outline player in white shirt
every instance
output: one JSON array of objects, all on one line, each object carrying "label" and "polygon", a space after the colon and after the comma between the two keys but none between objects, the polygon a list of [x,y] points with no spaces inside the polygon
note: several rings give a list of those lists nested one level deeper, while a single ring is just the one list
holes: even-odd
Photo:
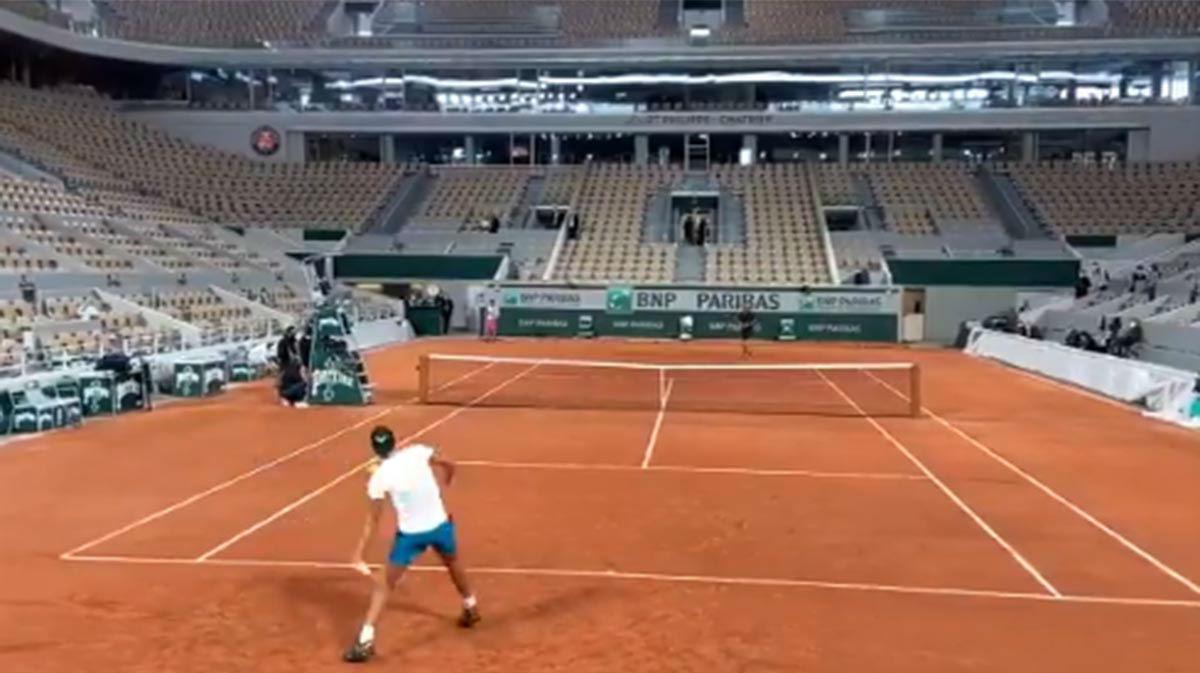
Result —
[{"label": "player in white shirt", "polygon": [[[431,546],[439,555],[463,601],[463,609],[458,621],[459,627],[470,628],[480,620],[475,596],[471,590],[464,570],[458,560],[454,523],[446,511],[441,496],[441,485],[450,486],[456,470],[453,463],[438,456],[432,447],[416,443],[396,450],[394,434],[388,427],[378,426],[371,433],[372,448],[381,460],[371,476],[367,488],[370,508],[353,560],[354,567],[375,582],[364,624],[356,641],[345,653],[344,660],[353,663],[366,662],[374,653],[375,626],[391,593],[415,558]],[[376,530],[385,502],[389,498],[396,512],[398,529],[383,577],[373,574],[363,559],[365,547]]]}]

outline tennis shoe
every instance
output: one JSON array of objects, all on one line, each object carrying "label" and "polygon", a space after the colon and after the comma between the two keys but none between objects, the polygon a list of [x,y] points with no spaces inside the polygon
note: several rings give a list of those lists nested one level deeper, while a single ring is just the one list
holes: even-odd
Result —
[{"label": "tennis shoe", "polygon": [[468,629],[472,628],[482,620],[477,608],[464,608],[457,621],[458,626],[461,628]]},{"label": "tennis shoe", "polygon": [[365,663],[375,655],[373,641],[362,642],[357,640],[343,655],[343,660],[347,663]]}]

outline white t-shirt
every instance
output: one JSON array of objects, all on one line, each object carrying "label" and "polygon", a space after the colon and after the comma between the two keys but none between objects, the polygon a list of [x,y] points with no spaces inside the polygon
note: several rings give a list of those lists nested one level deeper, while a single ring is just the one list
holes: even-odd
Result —
[{"label": "white t-shirt", "polygon": [[434,453],[434,448],[420,444],[412,444],[394,452],[378,466],[368,482],[368,496],[373,500],[380,500],[389,495],[397,513],[399,530],[403,533],[415,534],[431,531],[447,521],[448,516],[441,498],[440,487],[429,461]]}]

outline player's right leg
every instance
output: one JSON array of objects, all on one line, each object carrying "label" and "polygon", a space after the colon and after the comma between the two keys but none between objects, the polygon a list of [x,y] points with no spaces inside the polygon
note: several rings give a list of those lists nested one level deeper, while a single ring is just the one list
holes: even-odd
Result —
[{"label": "player's right leg", "polygon": [[352,663],[362,663],[368,661],[374,654],[375,627],[387,603],[388,598],[403,577],[408,567],[427,548],[429,541],[423,536],[397,533],[389,554],[387,567],[383,576],[372,574],[373,586],[370,602],[361,630],[354,643],[343,655],[344,662]]},{"label": "player's right leg", "polygon": [[351,663],[363,663],[369,660],[374,654],[375,626],[379,619],[390,595],[403,577],[407,569],[407,565],[389,564],[383,577],[372,575],[373,587],[369,605],[363,625],[358,636],[353,644],[346,651],[343,656],[344,661]]},{"label": "player's right leg", "polygon": [[471,628],[481,620],[478,609],[477,600],[473,591],[466,573],[457,555],[457,544],[455,527],[453,521],[447,521],[432,532],[433,537],[431,541],[434,551],[438,554],[462,600],[463,608],[458,621],[459,626],[465,628]]}]

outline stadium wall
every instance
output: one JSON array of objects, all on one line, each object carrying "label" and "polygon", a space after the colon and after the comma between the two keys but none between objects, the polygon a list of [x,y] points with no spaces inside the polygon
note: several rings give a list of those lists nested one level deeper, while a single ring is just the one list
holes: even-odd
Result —
[{"label": "stadium wall", "polygon": [[367,254],[342,254],[333,258],[333,277],[346,282],[364,281],[375,282],[395,282],[421,280],[490,280],[495,278],[505,258],[500,256],[430,255]]},{"label": "stadium wall", "polygon": [[799,290],[766,287],[652,286],[596,286],[505,284],[500,289],[500,334],[516,336],[609,336],[647,338],[679,338],[685,331],[686,318],[691,318],[693,338],[735,338],[739,333],[736,314],[748,305],[758,318],[754,338],[776,340],[863,341],[898,342],[900,335],[900,292],[898,288],[815,288]]},{"label": "stadium wall", "polygon": [[958,337],[961,324],[967,321],[978,321],[1014,308],[1018,305],[1018,295],[1025,289],[1010,287],[964,287],[943,286],[925,288],[925,308],[924,341],[951,345]]},{"label": "stadium wall", "polygon": [[1029,259],[904,259],[895,258],[888,260],[894,283],[907,286],[1034,287],[1073,287],[1079,272],[1079,260],[1072,258],[1051,260]]},{"label": "stadium wall", "polygon": [[[304,161],[305,156],[303,131],[289,129],[279,121],[280,114],[273,113],[231,112],[195,114],[189,111],[155,111],[126,112],[126,116],[132,120],[153,126],[190,142],[201,144],[251,159],[271,162]],[[269,155],[263,155],[255,151],[252,145],[252,133],[266,125],[279,131],[281,143],[279,150]]]}]

